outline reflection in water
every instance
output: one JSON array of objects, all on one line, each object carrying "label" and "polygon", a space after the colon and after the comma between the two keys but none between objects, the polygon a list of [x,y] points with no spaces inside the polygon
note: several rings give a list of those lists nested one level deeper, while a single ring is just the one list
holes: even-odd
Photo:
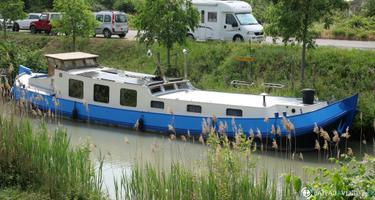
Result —
[{"label": "reflection in water", "polygon": [[[167,135],[137,132],[132,130],[122,128],[105,126],[80,122],[75,122],[68,120],[62,120],[61,124],[67,131],[71,138],[72,144],[79,144],[88,140],[94,148],[92,157],[96,164],[100,153],[105,156],[105,161],[103,171],[105,187],[108,191],[111,198],[114,198],[114,189],[113,178],[119,179],[123,173],[127,174],[131,174],[131,167],[137,164],[141,164],[150,163],[157,167],[167,169],[169,168],[172,162],[179,162],[191,169],[199,170],[199,166],[205,162],[205,154],[207,147],[203,146],[197,141],[184,142],[180,140],[171,141]],[[254,155],[256,159],[256,170],[262,171],[266,170],[272,178],[279,178],[282,173],[287,173],[291,172],[307,179],[303,169],[306,167],[325,167],[330,168],[334,166],[328,161],[318,161],[318,157],[316,152],[308,152],[303,153],[304,160],[298,159],[299,155],[295,155],[295,160],[285,159],[285,153],[281,157],[280,152],[276,154],[273,150],[267,153],[258,151]],[[355,152],[359,153],[359,142],[355,141],[348,144]],[[370,145],[368,146],[362,146],[362,148],[367,150],[370,155],[374,148]],[[55,129],[57,125],[53,123],[47,124],[51,130]],[[35,121],[36,125],[39,122]]]}]

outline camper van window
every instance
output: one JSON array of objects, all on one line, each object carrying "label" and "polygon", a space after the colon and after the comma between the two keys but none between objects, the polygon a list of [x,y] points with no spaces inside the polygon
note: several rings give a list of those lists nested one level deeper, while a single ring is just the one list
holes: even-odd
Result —
[{"label": "camper van window", "polygon": [[120,90],[120,105],[131,107],[136,107],[137,105],[137,90],[125,89],[124,88]]},{"label": "camper van window", "polygon": [[201,10],[201,23],[205,23],[205,11],[203,10]]},{"label": "camper van window", "polygon": [[165,109],[164,108],[164,102],[158,101],[151,101],[151,105],[149,105],[153,108]]},{"label": "camper van window", "polygon": [[103,15],[97,15],[96,18],[97,21],[102,22],[103,22]]},{"label": "camper van window", "polygon": [[111,22],[111,16],[109,15],[105,15],[104,22]]},{"label": "camper van window", "polygon": [[83,81],[73,79],[69,79],[69,96],[74,98],[83,99],[83,85],[84,85]]},{"label": "camper van window", "polygon": [[126,21],[126,16],[123,14],[117,14],[115,17],[115,22],[120,23],[125,23]]},{"label": "camper van window", "polygon": [[240,13],[236,14],[236,15],[238,19],[240,24],[243,25],[255,25],[259,24],[256,19],[252,14],[248,13]]},{"label": "camper van window", "polygon": [[194,105],[187,105],[187,112],[201,113],[202,108],[200,107],[202,106]]},{"label": "camper van window", "polygon": [[109,86],[104,85],[94,84],[94,101],[104,103],[109,103]]},{"label": "camper van window", "polygon": [[208,22],[217,22],[217,12],[208,12]]},{"label": "camper van window", "polygon": [[232,14],[226,14],[226,24],[231,25],[237,24],[237,22],[235,18]]},{"label": "camper van window", "polygon": [[236,116],[240,117],[244,114],[242,114],[242,110],[236,109],[232,109],[228,108],[226,111],[226,115],[229,116]]}]

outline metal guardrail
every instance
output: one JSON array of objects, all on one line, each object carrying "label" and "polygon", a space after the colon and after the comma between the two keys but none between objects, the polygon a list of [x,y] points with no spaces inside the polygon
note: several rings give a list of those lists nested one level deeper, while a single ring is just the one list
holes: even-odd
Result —
[{"label": "metal guardrail", "polygon": [[272,88],[281,89],[285,87],[285,85],[284,84],[274,83],[263,83],[263,86],[267,88]]},{"label": "metal guardrail", "polygon": [[249,82],[237,80],[232,80],[230,84],[233,86],[241,86],[250,87],[254,85],[254,82]]}]

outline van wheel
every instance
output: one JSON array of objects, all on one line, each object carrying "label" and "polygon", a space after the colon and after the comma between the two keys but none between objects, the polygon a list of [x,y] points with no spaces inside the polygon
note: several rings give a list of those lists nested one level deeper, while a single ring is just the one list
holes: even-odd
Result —
[{"label": "van wheel", "polygon": [[104,37],[107,38],[111,38],[112,34],[111,33],[108,29],[105,29],[103,32]]},{"label": "van wheel", "polygon": [[242,36],[238,35],[236,35],[235,37],[234,35],[233,41],[236,42],[243,42],[244,40]]},{"label": "van wheel", "polygon": [[125,36],[125,34],[119,34],[120,39],[121,38],[124,38]]},{"label": "van wheel", "polygon": [[37,32],[37,31],[35,26],[31,26],[30,28],[30,32],[33,34],[36,34]]},{"label": "van wheel", "polygon": [[13,26],[13,31],[15,32],[19,32],[20,28],[19,29],[19,24],[15,23]]},{"label": "van wheel", "polygon": [[187,37],[188,39],[194,41],[195,39],[193,35],[192,34],[188,34]]}]

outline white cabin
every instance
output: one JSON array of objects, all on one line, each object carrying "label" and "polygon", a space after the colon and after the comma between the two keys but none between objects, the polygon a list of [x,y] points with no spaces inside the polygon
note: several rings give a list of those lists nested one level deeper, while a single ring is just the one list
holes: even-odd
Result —
[{"label": "white cabin", "polygon": [[200,14],[200,21],[199,26],[195,28],[194,32],[189,31],[188,36],[197,40],[205,41],[206,40],[216,40],[239,41],[264,41],[263,28],[252,14],[252,7],[246,2],[242,1],[206,0],[192,0],[193,6],[197,8]]}]

